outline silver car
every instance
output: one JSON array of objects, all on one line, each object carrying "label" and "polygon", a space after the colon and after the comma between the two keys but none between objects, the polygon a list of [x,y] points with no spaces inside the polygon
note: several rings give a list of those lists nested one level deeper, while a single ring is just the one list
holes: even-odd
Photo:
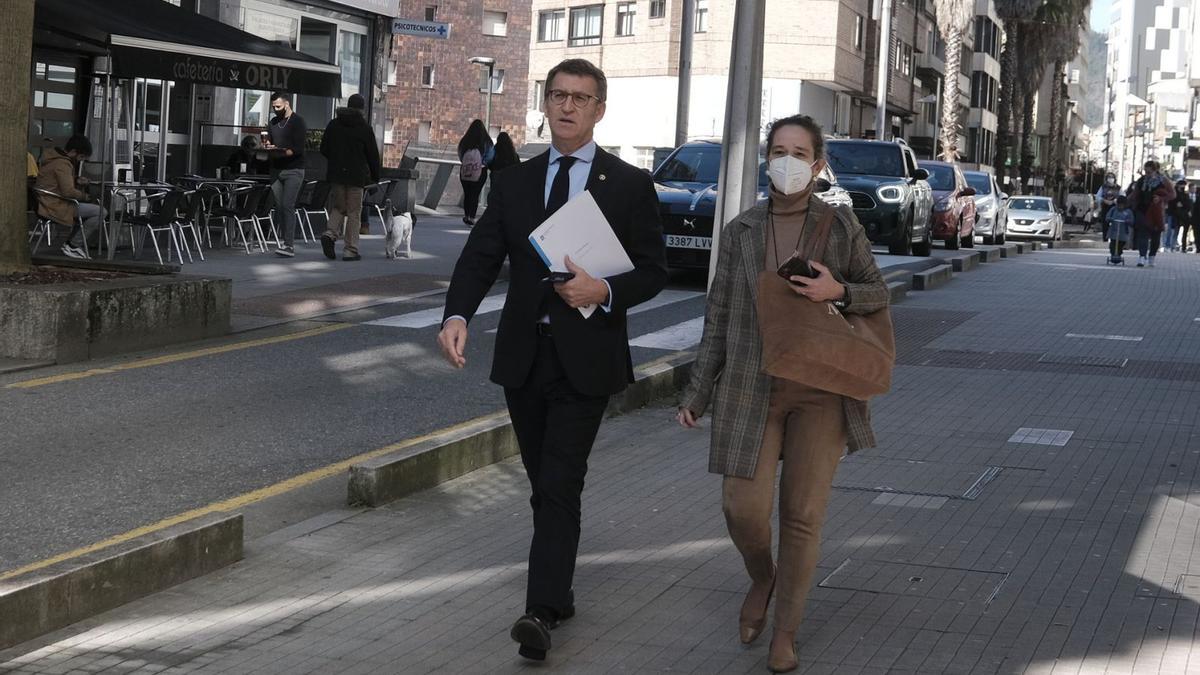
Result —
[{"label": "silver car", "polygon": [[962,171],[969,186],[975,189],[976,221],[974,230],[975,236],[981,237],[984,244],[1003,244],[1005,239],[1007,220],[1007,195],[999,190],[995,177],[989,173],[978,171]]},{"label": "silver car", "polygon": [[1050,197],[1017,195],[1010,198],[1008,204],[1006,235],[1012,236],[1061,240],[1063,236],[1063,216]]}]

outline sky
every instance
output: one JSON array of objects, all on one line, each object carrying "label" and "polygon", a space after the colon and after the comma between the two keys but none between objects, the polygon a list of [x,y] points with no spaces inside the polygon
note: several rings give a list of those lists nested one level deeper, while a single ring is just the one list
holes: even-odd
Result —
[{"label": "sky", "polygon": [[1110,4],[1111,0],[1092,0],[1092,6],[1090,20],[1091,28],[1096,31],[1106,33],[1108,29]]}]

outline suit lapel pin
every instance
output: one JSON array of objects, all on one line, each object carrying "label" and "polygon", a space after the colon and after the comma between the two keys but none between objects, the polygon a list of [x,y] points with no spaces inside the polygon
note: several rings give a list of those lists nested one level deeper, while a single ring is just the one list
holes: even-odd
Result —
[{"label": "suit lapel pin", "polygon": [[606,181],[606,175],[604,174],[599,174],[598,176],[598,180],[602,181]]}]

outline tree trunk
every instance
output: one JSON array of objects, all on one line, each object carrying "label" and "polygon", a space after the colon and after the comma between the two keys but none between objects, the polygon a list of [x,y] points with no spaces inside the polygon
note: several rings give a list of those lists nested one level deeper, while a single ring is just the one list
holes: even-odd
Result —
[{"label": "tree trunk", "polygon": [[30,85],[34,0],[5,0],[5,11],[0,14],[0,35],[5,36],[0,42],[0,91],[5,92],[0,98],[0,275],[27,269],[30,263],[26,216],[26,140],[28,136],[28,113],[30,101]]},{"label": "tree trunk", "polygon": [[1019,24],[1014,22],[1007,29],[1007,34],[1001,55],[1001,79],[998,105],[995,159],[994,164],[996,178],[999,185],[1003,186],[1007,170],[1007,163],[1010,149],[1013,143],[1013,122],[1014,100],[1017,94],[1017,77],[1016,79]]},{"label": "tree trunk", "polygon": [[1059,189],[1057,174],[1062,167],[1061,156],[1065,137],[1063,126],[1064,117],[1062,108],[1064,107],[1062,79],[1062,74],[1065,67],[1065,61],[1060,58],[1054,62],[1051,80],[1052,88],[1052,93],[1050,105],[1050,124],[1048,152],[1044,153],[1042,162],[1043,170],[1047,178],[1047,184],[1053,186],[1055,192]]},{"label": "tree trunk", "polygon": [[1033,139],[1035,135],[1034,110],[1037,100],[1036,89],[1026,96],[1022,102],[1021,143],[1020,164],[1019,169],[1023,188],[1027,190],[1030,182],[1034,157]]},{"label": "tree trunk", "polygon": [[942,98],[941,124],[939,133],[942,147],[941,160],[949,162],[956,161],[959,154],[957,145],[960,125],[959,115],[961,50],[962,50],[962,33],[957,31],[947,37],[945,71]]}]

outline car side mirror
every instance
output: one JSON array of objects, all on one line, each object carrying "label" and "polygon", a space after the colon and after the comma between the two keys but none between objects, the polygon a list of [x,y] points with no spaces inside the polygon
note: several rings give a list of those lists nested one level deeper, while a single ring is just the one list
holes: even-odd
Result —
[{"label": "car side mirror", "polygon": [[1003,192],[999,193],[999,198],[1006,201],[1009,197],[1010,196],[1006,193]]},{"label": "car side mirror", "polygon": [[961,196],[965,196],[972,197],[976,195],[977,191],[972,187],[966,187],[961,190],[960,193]]},{"label": "car side mirror", "polygon": [[927,170],[922,168],[919,168],[914,171],[912,176],[913,180],[927,180],[930,174]]}]

